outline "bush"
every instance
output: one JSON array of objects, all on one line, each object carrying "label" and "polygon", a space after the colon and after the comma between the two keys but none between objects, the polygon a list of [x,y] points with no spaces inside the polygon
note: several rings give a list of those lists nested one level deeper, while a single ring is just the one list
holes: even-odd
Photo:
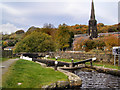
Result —
[{"label": "bush", "polygon": [[109,27],[108,30],[108,32],[117,32],[118,31],[117,28],[113,27]]},{"label": "bush", "polygon": [[48,35],[44,33],[38,32],[32,32],[31,34],[27,36],[22,40],[16,44],[14,52],[39,52],[54,51],[55,50],[54,45],[54,43],[51,37],[51,36]]},{"label": "bush", "polygon": [[95,43],[96,45],[95,41],[91,40],[87,40],[85,43],[86,47],[88,50],[92,50],[92,49],[96,48],[96,47]]}]

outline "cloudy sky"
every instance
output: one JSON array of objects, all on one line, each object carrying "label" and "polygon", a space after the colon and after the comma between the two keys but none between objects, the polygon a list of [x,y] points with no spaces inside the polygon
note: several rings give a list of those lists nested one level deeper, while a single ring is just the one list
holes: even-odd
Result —
[{"label": "cloudy sky", "polygon": [[[88,21],[90,17],[91,5],[91,0],[28,0],[20,0],[22,1],[14,0],[3,0],[5,1],[1,1],[0,6],[0,19],[1,21],[0,26],[0,30],[4,32],[5,33],[9,33],[14,32],[17,30],[22,29],[26,31],[27,31],[29,27],[33,26],[42,27],[46,23],[50,23],[54,25],[57,28],[59,24],[61,24],[65,23],[68,25],[83,24],[88,25]],[[120,0],[94,0],[95,9],[96,19],[98,22],[99,23],[103,23],[106,25],[110,25],[117,24],[118,22],[118,1]]]}]

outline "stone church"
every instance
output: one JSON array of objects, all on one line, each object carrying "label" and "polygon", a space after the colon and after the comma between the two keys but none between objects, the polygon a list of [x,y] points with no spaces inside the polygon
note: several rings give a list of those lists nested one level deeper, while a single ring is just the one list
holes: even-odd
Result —
[{"label": "stone church", "polygon": [[91,13],[90,20],[89,21],[89,25],[88,34],[90,39],[97,38],[98,37],[97,26],[97,22],[95,18],[95,15],[94,4],[93,0],[92,0]]}]

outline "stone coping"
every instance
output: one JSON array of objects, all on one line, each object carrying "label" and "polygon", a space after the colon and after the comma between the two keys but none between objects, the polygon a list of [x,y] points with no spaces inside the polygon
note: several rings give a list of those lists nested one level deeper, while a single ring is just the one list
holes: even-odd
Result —
[{"label": "stone coping", "polygon": [[70,87],[74,87],[81,86],[82,85],[82,81],[80,77],[75,74],[65,70],[63,70],[59,67],[58,66],[58,71],[59,71],[67,75],[69,80]]},{"label": "stone coping", "polygon": [[77,67],[61,67],[62,70],[75,70],[80,69],[86,67],[84,66],[79,66]]},{"label": "stone coping", "polygon": [[112,75],[119,76],[120,78],[120,70],[116,69],[114,69],[106,68],[98,66],[92,66],[92,67],[89,65],[84,66],[87,68],[90,68],[96,70],[97,72],[110,74]]}]

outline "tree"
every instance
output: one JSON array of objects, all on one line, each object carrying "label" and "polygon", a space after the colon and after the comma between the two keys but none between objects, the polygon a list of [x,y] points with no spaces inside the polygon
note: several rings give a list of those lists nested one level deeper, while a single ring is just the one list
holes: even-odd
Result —
[{"label": "tree", "polygon": [[9,39],[10,35],[6,34],[4,35],[2,35],[2,40],[6,40]]},{"label": "tree", "polygon": [[2,44],[2,48],[4,48],[8,46],[8,42],[7,41],[3,41]]},{"label": "tree", "polygon": [[64,25],[59,25],[59,26],[56,36],[56,43],[57,47],[63,51],[64,50],[67,48],[71,47],[71,45],[73,41],[72,39],[74,36],[73,32],[70,32],[68,29],[66,24],[62,24]]},{"label": "tree", "polygon": [[86,44],[84,43],[89,39],[87,39],[83,37],[81,37],[77,38],[74,42],[74,50],[82,50],[82,46]]},{"label": "tree", "polygon": [[15,45],[17,41],[15,40],[9,40],[8,42],[8,46],[15,46]]},{"label": "tree", "polygon": [[97,27],[98,26],[99,27],[103,27],[105,25],[102,23],[98,23]]},{"label": "tree", "polygon": [[103,39],[107,48],[109,49],[113,47],[114,46],[118,46],[119,42],[118,38],[114,35],[110,35],[103,38]]},{"label": "tree", "polygon": [[40,29],[40,28],[32,26],[32,27],[29,28],[22,38],[22,39],[29,35],[34,31],[39,31]]},{"label": "tree", "polygon": [[118,31],[116,27],[111,26],[111,27],[108,28],[108,32],[117,32]]},{"label": "tree", "polygon": [[14,52],[43,52],[50,51],[54,51],[55,49],[54,43],[51,37],[51,36],[48,35],[44,33],[40,32],[37,32],[35,31],[31,33],[31,34],[27,36],[22,40],[16,44]]},{"label": "tree", "polygon": [[87,50],[86,51],[92,50],[92,49],[96,48],[95,42],[92,40],[87,40],[85,43]]},{"label": "tree", "polygon": [[19,30],[14,33],[19,34],[25,33],[24,32],[24,30]]},{"label": "tree", "polygon": [[105,42],[101,39],[96,39],[98,40],[94,40],[95,43],[95,47],[98,47],[98,49],[102,49],[103,50],[104,45],[105,47]]}]

